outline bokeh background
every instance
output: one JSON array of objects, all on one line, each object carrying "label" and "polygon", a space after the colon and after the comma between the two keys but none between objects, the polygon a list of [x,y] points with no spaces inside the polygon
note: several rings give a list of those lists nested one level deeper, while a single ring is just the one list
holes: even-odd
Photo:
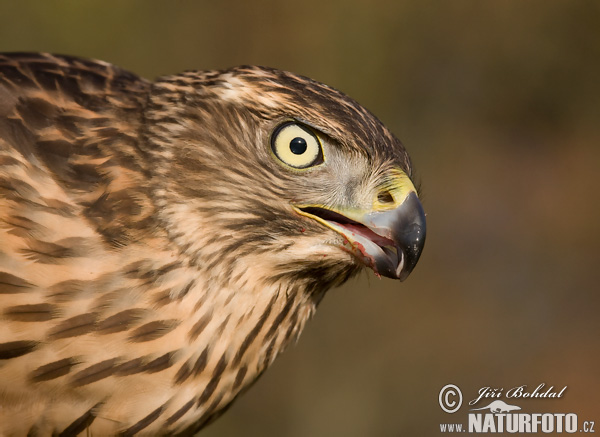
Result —
[{"label": "bokeh background", "polygon": [[150,78],[189,69],[216,69],[241,64],[261,64],[294,71],[339,88],[373,111],[400,137],[411,153],[422,186],[428,219],[428,241],[419,265],[406,283],[377,279],[371,272],[327,295],[296,347],[289,349],[248,393],[202,436],[418,436],[439,435],[439,423],[466,422],[466,406],[454,415],[445,414],[438,405],[438,391],[449,382],[459,386],[468,402],[481,387],[547,386],[568,387],[562,399],[514,401],[526,412],[575,412],[581,421],[594,419],[600,428],[600,3],[595,1],[514,0],[393,1],[305,0],[301,2],[265,1],[128,1],[1,1],[0,51],[46,51],[104,59]]}]

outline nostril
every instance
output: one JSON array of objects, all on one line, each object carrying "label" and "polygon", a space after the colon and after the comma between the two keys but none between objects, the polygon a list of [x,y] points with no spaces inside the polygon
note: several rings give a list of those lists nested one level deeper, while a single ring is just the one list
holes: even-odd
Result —
[{"label": "nostril", "polygon": [[394,203],[394,199],[390,191],[386,190],[379,192],[377,196],[377,199],[379,203],[388,204],[392,204]]}]

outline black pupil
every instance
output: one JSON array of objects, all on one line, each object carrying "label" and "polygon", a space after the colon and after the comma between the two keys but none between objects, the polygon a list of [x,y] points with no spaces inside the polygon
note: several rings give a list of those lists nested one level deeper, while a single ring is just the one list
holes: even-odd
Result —
[{"label": "black pupil", "polygon": [[306,140],[300,137],[297,137],[290,141],[290,149],[293,154],[300,155],[304,153],[307,149],[307,145]]}]

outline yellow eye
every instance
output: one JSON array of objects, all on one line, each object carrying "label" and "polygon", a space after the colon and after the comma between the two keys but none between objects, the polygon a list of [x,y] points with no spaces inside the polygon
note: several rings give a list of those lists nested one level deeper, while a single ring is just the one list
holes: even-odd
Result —
[{"label": "yellow eye", "polygon": [[279,160],[291,167],[298,169],[304,169],[319,164],[323,162],[323,155],[321,145],[316,135],[307,128],[295,123],[285,123],[277,128],[274,132],[271,141],[271,145],[273,152]]}]

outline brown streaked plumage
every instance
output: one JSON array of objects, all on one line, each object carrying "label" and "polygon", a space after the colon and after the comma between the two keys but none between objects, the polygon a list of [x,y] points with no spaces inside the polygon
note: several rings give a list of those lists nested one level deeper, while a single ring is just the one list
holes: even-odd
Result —
[{"label": "brown streaked plumage", "polygon": [[327,289],[345,282],[365,265],[385,276],[404,279],[416,263],[425,239],[424,215],[412,184],[409,157],[399,141],[370,113],[344,94],[301,76],[268,68],[244,66],[222,71],[189,72],[163,77],[152,83],[104,62],[44,54],[0,54],[0,434],[75,435],[87,430],[93,434],[191,434],[222,413],[229,404],[263,372],[289,343],[297,338]]}]

